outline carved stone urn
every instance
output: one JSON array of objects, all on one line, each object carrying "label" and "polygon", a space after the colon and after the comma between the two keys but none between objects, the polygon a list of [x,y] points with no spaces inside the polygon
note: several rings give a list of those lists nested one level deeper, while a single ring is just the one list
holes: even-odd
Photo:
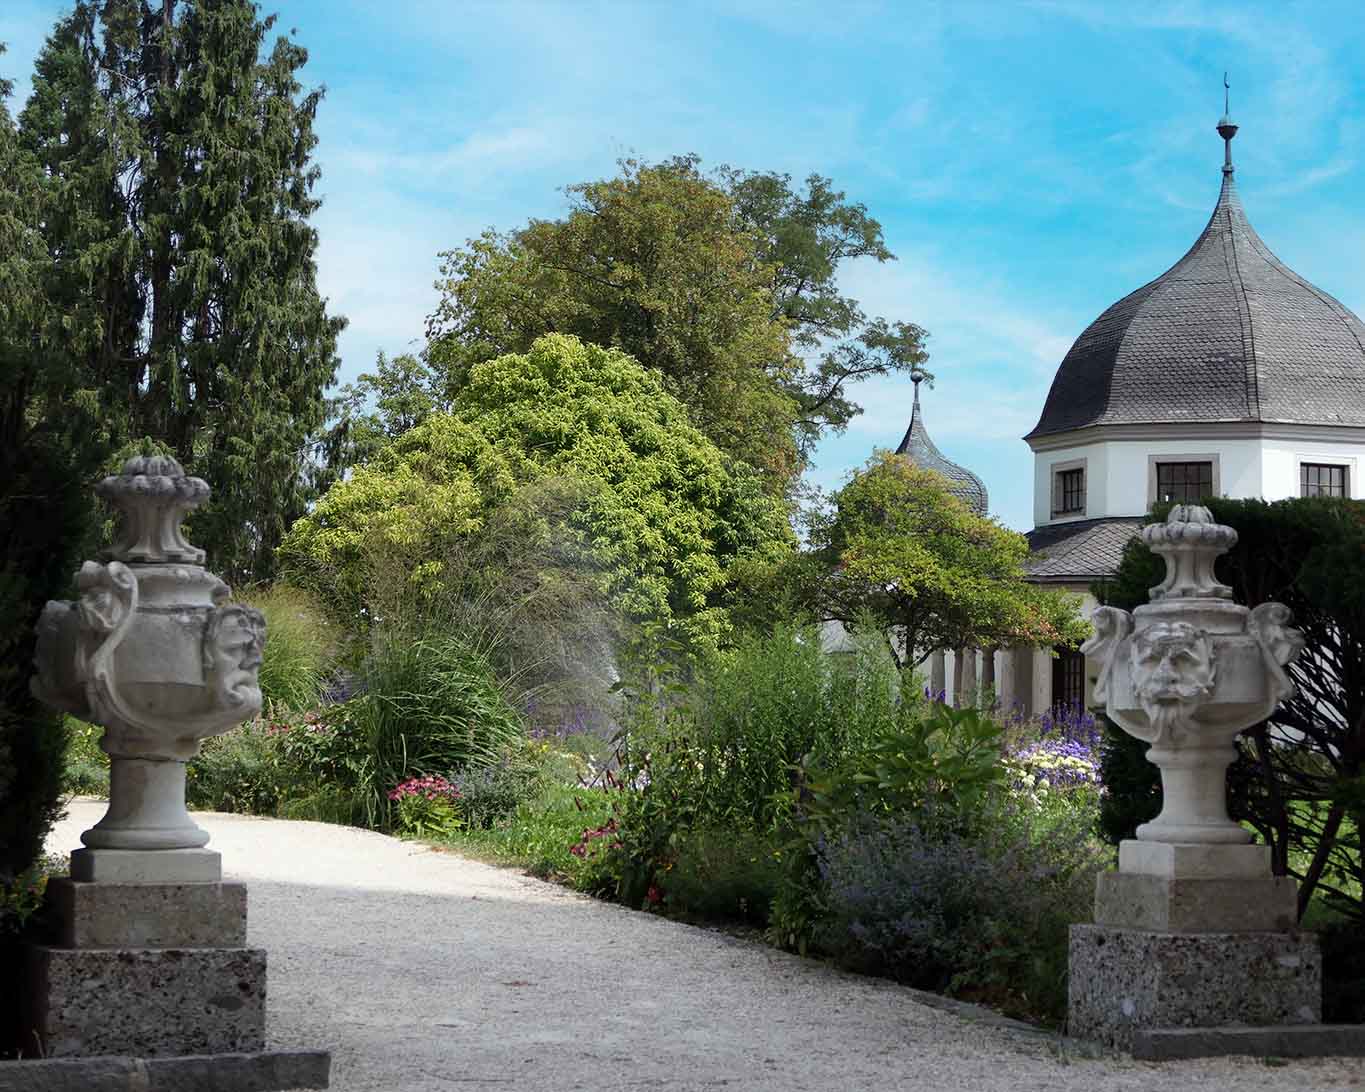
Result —
[{"label": "carved stone urn", "polygon": [[1164,583],[1150,590],[1150,602],[1131,612],[1103,606],[1091,616],[1096,635],[1081,650],[1101,663],[1094,697],[1103,703],[1110,719],[1128,733],[1151,744],[1147,757],[1162,771],[1163,809],[1156,819],[1137,828],[1140,842],[1246,844],[1251,836],[1227,816],[1225,770],[1237,755],[1233,742],[1239,732],[1267,718],[1294,689],[1284,670],[1304,648],[1299,632],[1289,627],[1288,608],[1273,602],[1251,609],[1232,602],[1231,590],[1214,579],[1214,560],[1237,542],[1235,529],[1215,523],[1205,507],[1181,504],[1172,510],[1166,522],[1142,529],[1143,541],[1166,561]]},{"label": "carved stone urn", "polygon": [[257,679],[265,635],[264,620],[259,610],[230,602],[228,585],[203,567],[204,551],[186,543],[179,526],[186,513],[204,502],[210,490],[202,479],[187,476],[174,458],[141,455],[127,461],[121,473],[101,481],[96,491],[120,510],[118,535],[103,564],[87,560],[76,575],[80,599],[48,602],[39,621],[33,692],[43,702],[105,728],[100,746],[110,757],[110,799],[107,814],[81,837],[94,850],[187,850],[205,846],[210,836],[191,820],[185,806],[186,761],[198,752],[202,739],[224,732],[260,711],[262,698]]}]

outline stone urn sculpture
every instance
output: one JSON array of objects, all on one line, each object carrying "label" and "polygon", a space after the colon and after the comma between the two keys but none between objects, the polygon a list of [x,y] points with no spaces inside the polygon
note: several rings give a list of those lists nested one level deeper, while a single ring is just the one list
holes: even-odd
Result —
[{"label": "stone urn sculpture", "polygon": [[1294,690],[1285,670],[1304,648],[1299,632],[1289,627],[1289,610],[1280,603],[1267,603],[1253,609],[1232,602],[1231,590],[1214,579],[1214,560],[1237,543],[1235,529],[1214,523],[1207,508],[1184,504],[1173,509],[1165,523],[1148,526],[1140,534],[1149,547],[1166,561],[1164,583],[1150,590],[1150,602],[1129,612],[1104,606],[1091,615],[1096,634],[1081,650],[1100,661],[1094,696],[1117,726],[1151,745],[1146,757],[1161,769],[1164,808],[1156,819],[1137,828],[1140,842],[1246,844],[1252,837],[1227,816],[1225,770],[1237,755],[1233,741],[1239,732],[1266,719]]},{"label": "stone urn sculpture", "polygon": [[33,693],[43,702],[105,728],[100,746],[110,757],[110,799],[107,813],[81,840],[94,850],[142,851],[191,850],[205,846],[210,836],[193,822],[185,807],[186,764],[205,738],[222,733],[259,712],[263,701],[257,680],[266,630],[260,611],[228,601],[228,585],[203,567],[204,551],[186,543],[179,526],[186,513],[204,502],[210,490],[202,479],[187,476],[174,458],[140,455],[127,461],[121,474],[103,479],[96,491],[118,508],[122,522],[104,563],[86,561],[76,576],[80,600],[48,602],[39,622]]},{"label": "stone urn sculpture", "polygon": [[1095,694],[1113,723],[1151,745],[1146,755],[1161,771],[1163,809],[1119,846],[1118,869],[1097,875],[1094,922],[1070,927],[1068,1028],[1078,1037],[1099,1039],[1149,1059],[1227,1052],[1294,1054],[1328,1049],[1336,1033],[1318,1023],[1321,1016],[1321,957],[1316,937],[1298,929],[1296,883],[1272,872],[1269,846],[1250,844],[1251,836],[1228,817],[1225,776],[1239,731],[1265,720],[1294,690],[1285,670],[1304,647],[1285,606],[1271,602],[1252,609],[1232,602],[1231,591],[1214,579],[1213,562],[1237,541],[1234,529],[1216,524],[1207,508],[1186,505],[1173,508],[1166,522],[1145,527],[1141,537],[1166,563],[1166,578],[1133,613],[1102,607],[1092,617],[1096,634],[1082,649],[1099,663]]}]

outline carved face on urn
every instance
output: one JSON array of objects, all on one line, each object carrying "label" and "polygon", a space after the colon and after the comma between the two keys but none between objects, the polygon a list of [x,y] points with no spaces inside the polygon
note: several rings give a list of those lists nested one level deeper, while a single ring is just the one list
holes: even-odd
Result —
[{"label": "carved face on urn", "polygon": [[1187,622],[1160,622],[1134,633],[1130,646],[1131,674],[1135,693],[1144,711],[1162,734],[1173,725],[1176,718],[1189,712],[1213,696],[1215,685],[1215,660],[1212,642],[1207,634]]},{"label": "carved face on urn", "polygon": [[236,604],[225,604],[210,612],[204,634],[203,654],[206,677],[220,702],[229,708],[250,704],[259,707],[261,700],[258,679],[265,637],[265,622],[262,613],[257,609]]}]

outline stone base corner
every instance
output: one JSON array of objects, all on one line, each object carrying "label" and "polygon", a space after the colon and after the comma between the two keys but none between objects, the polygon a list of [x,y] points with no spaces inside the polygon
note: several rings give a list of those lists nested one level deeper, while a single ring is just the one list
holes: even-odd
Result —
[{"label": "stone base corner", "polygon": [[1139,1029],[1134,1032],[1131,1050],[1135,1059],[1147,1061],[1164,1061],[1235,1055],[1287,1058],[1326,1057],[1365,1057],[1365,1025],[1329,1025],[1315,1024],[1271,1027],[1185,1028],[1155,1028]]},{"label": "stone base corner", "polygon": [[280,1092],[297,1089],[325,1089],[329,1087],[331,1054],[321,1051],[281,1050],[275,1051],[144,1058],[116,1056],[0,1062],[0,1092]]}]

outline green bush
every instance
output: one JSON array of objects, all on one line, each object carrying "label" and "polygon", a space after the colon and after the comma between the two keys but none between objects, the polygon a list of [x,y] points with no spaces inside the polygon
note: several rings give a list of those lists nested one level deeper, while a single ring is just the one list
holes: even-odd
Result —
[{"label": "green bush", "polygon": [[675,866],[679,843],[692,831],[727,830],[781,845],[787,836],[809,767],[837,765],[917,710],[921,691],[911,675],[901,676],[880,640],[859,639],[850,654],[826,655],[817,628],[781,626],[772,635],[744,638],[736,648],[705,661],[681,702],[669,684],[636,698],[629,729],[625,732],[617,813],[621,845],[618,894],[629,905],[640,905],[651,889],[662,890],[660,874]]},{"label": "green bush", "polygon": [[733,650],[719,656],[702,670],[690,708],[672,719],[670,736],[664,743],[681,757],[668,768],[681,772],[695,763],[698,820],[706,824],[731,823],[743,829],[764,829],[785,821],[800,767],[814,763],[830,765],[863,748],[917,708],[920,692],[909,675],[904,686],[889,653],[878,640],[858,639],[851,654],[825,654],[818,628],[781,626],[771,635],[746,638]]},{"label": "green bush", "polygon": [[795,823],[783,855],[783,878],[774,898],[767,934],[772,943],[806,953],[821,917],[824,881],[820,874],[818,846],[859,814],[894,818],[932,814],[937,822],[952,821],[958,834],[974,830],[986,818],[984,804],[1004,787],[1009,772],[1002,761],[1003,728],[988,715],[974,708],[957,709],[938,702],[902,702],[888,721],[859,748],[835,762],[805,762],[792,795]]},{"label": "green bush", "polygon": [[547,746],[524,740],[507,748],[497,761],[491,764],[467,769],[452,779],[460,794],[455,804],[455,816],[466,829],[486,829],[515,812],[520,805],[539,795],[548,782],[550,774],[547,763],[550,752]]},{"label": "green bush", "polygon": [[98,745],[103,733],[102,728],[69,716],[65,720],[67,739],[64,764],[63,792],[74,795],[107,796],[109,785],[109,759]]},{"label": "green bush", "polygon": [[711,919],[738,920],[761,926],[767,924],[772,903],[783,878],[780,851],[772,838],[741,829],[712,827],[689,830],[680,836],[673,847],[674,855],[666,871],[658,876],[658,896],[670,910],[687,915]]},{"label": "green bush", "polygon": [[249,590],[240,596],[241,600],[261,610],[266,620],[266,639],[259,676],[263,696],[268,705],[294,710],[310,709],[316,706],[331,675],[338,648],[338,629],[315,598],[304,590],[280,583],[268,587]]},{"label": "green bush", "polygon": [[62,716],[42,710],[34,703],[26,706],[21,714],[8,714],[0,707],[0,883],[7,883],[27,870],[39,856],[46,836],[63,811],[62,792],[67,738]]},{"label": "green bush", "polygon": [[1106,841],[1115,846],[1124,840],[1135,838],[1137,827],[1156,818],[1161,809],[1162,801],[1159,771],[1146,757],[1149,744],[1130,735],[1102,717],[1101,758],[1102,778],[1105,788],[1100,802],[1096,829]]},{"label": "green bush", "polygon": [[188,763],[186,779],[186,802],[191,808],[262,815],[276,815],[284,796],[289,777],[284,765],[276,727],[271,722],[257,718],[224,734],[205,740],[199,754]]},{"label": "green bush", "polygon": [[803,789],[803,819],[818,824],[839,821],[858,811],[896,815],[917,813],[931,807],[940,816],[952,815],[957,823],[970,820],[981,814],[983,801],[1006,783],[1007,771],[1002,762],[1003,727],[986,713],[972,707],[956,708],[938,702],[921,705],[907,704],[898,709],[896,719],[843,761],[825,769],[813,768]]}]

